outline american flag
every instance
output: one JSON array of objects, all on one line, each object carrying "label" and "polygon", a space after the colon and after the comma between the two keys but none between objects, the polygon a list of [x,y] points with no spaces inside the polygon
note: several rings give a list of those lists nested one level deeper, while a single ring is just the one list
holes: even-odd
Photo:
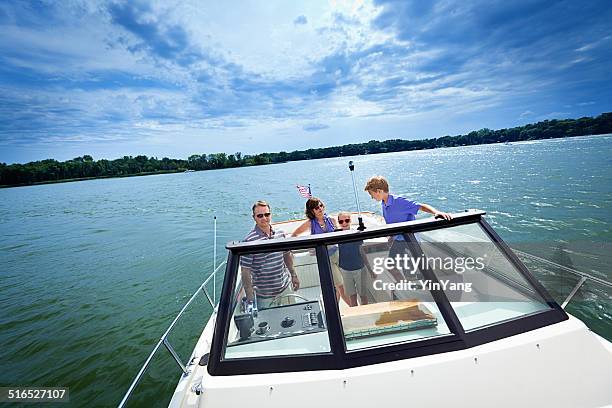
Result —
[{"label": "american flag", "polygon": [[307,198],[311,198],[312,196],[310,189],[310,186],[308,186],[296,185],[298,192],[302,197]]}]

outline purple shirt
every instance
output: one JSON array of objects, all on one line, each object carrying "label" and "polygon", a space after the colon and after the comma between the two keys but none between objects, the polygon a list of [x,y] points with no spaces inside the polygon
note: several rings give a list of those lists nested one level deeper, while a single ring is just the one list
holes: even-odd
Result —
[{"label": "purple shirt", "polygon": [[[324,219],[326,230],[321,227],[317,219],[311,219],[311,235],[320,234],[330,232],[334,232],[335,228],[333,223],[331,219],[324,213]],[[328,246],[328,255],[333,255],[337,251],[338,247],[337,245]]]},{"label": "purple shirt", "polygon": [[312,219],[310,220],[311,224],[311,235],[320,234],[328,232],[334,232],[335,228],[332,221],[331,220],[327,215],[326,213],[323,217],[326,228],[325,230],[320,226],[318,220],[316,219]]},{"label": "purple shirt", "polygon": [[[398,223],[408,221],[416,220],[416,215],[420,208],[420,204],[406,198],[389,194],[387,202],[381,201],[383,216],[387,224]],[[403,240],[403,236],[399,235],[394,238],[397,240]]]}]

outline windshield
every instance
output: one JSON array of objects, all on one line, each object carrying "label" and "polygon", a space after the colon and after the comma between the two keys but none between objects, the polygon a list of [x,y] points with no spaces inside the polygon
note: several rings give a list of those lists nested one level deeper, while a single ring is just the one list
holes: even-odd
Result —
[{"label": "windshield", "polygon": [[[233,306],[232,322],[229,329],[225,358],[236,358],[329,352],[330,344],[328,339],[318,266],[313,248],[304,250],[259,252],[255,254],[246,254],[241,257],[236,287],[238,288]],[[250,282],[246,286],[252,286],[253,297],[249,298],[245,289],[245,280],[248,276]],[[292,272],[297,278],[297,289],[292,280]],[[287,265],[286,258],[291,258],[291,272]]]},{"label": "windshield", "polygon": [[449,300],[463,327],[467,331],[480,327],[486,326],[545,310],[550,308],[545,301],[529,283],[517,268],[490,238],[479,224],[474,223],[437,230],[414,233],[424,254],[422,261],[432,270]]},{"label": "windshield", "polygon": [[423,228],[427,223],[406,223],[406,228],[384,227],[370,231],[345,234],[331,233],[300,240],[279,240],[272,251],[270,242],[264,245],[240,244],[232,288],[234,294],[223,344],[223,360],[259,357],[323,354],[333,354],[331,336],[341,336],[341,353],[357,353],[363,350],[390,346],[428,344],[434,341],[456,341],[461,336],[559,308],[543,296],[543,290],[505,246],[484,227],[485,223],[479,217],[470,222],[437,223],[434,228]]}]

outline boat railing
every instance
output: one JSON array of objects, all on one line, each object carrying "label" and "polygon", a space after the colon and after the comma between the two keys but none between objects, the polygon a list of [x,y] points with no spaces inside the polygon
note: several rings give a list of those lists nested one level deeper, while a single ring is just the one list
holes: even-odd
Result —
[{"label": "boat railing", "polygon": [[[118,406],[120,408],[124,407],[149,366],[153,358],[162,345],[163,345],[172,357],[183,373],[185,375],[189,374],[187,364],[182,362],[179,356],[170,342],[168,338],[173,329],[184,313],[201,292],[203,293],[214,311],[216,307],[216,283],[217,271],[226,264],[226,260],[213,269],[213,271],[193,294],[176,316],[151,352],[131,384]],[[207,289],[207,285],[212,281],[213,283],[213,290],[212,297]]]},{"label": "boat railing", "polygon": [[581,287],[587,282],[590,281],[599,284],[608,288],[608,289],[612,289],[612,283],[604,279],[592,275],[557,263],[513,248],[513,252],[525,257],[560,269],[569,273],[579,278],[578,282],[573,286],[569,293],[565,298],[561,305],[564,310],[572,300]]}]

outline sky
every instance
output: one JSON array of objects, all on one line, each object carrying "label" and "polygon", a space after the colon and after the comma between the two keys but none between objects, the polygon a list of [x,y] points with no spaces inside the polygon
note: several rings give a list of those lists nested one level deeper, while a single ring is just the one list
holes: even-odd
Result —
[{"label": "sky", "polygon": [[593,116],[612,110],[612,11],[609,0],[571,1],[509,0],[455,1],[390,0],[360,1],[214,1],[192,0],[148,2],[130,1],[25,1],[0,2],[0,162],[11,163],[47,159],[66,160],[86,154],[109,160],[127,155],[185,158],[192,154],[226,152],[248,154],[294,150],[398,138],[415,139],[460,134],[483,128],[507,128],[548,119]]}]

